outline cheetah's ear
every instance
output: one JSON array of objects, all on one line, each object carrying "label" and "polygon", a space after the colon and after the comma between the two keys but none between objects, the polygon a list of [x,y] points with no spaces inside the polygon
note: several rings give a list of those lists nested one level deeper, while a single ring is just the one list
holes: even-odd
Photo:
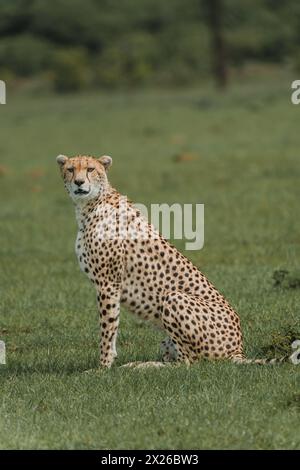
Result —
[{"label": "cheetah's ear", "polygon": [[112,164],[112,158],[110,156],[104,155],[105,156],[101,156],[98,160],[104,167],[106,171],[107,171]]},{"label": "cheetah's ear", "polygon": [[56,158],[57,163],[62,166],[68,159],[68,157],[64,155],[58,155]]}]

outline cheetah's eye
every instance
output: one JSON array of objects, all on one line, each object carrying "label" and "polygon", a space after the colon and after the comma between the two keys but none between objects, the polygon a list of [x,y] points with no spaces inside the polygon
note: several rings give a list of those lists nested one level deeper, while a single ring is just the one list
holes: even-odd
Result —
[{"label": "cheetah's eye", "polygon": [[74,173],[74,168],[70,167],[71,168],[67,168],[67,169],[70,173]]},{"label": "cheetah's eye", "polygon": [[94,171],[95,168],[91,167],[89,167],[88,169],[87,167],[87,172],[89,172],[89,173],[93,171]]}]

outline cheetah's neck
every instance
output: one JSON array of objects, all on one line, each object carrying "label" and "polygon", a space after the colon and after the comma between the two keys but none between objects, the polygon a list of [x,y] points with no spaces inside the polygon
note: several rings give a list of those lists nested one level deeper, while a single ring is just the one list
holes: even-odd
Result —
[{"label": "cheetah's neck", "polygon": [[114,203],[119,199],[120,195],[116,189],[109,185],[104,192],[99,195],[91,200],[83,201],[79,201],[75,203],[75,209],[76,219],[78,224],[79,230],[84,228],[87,220],[90,215],[100,207],[104,204],[108,202]]}]

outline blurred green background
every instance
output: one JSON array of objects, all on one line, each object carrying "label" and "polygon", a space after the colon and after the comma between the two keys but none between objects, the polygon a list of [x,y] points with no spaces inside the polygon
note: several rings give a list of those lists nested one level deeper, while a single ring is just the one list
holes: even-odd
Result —
[{"label": "blurred green background", "polygon": [[50,1],[40,0],[0,0],[0,77],[8,82],[12,88],[53,89],[61,92],[93,88],[98,89],[131,88],[139,86],[172,87],[193,85],[212,78],[216,70],[216,60],[221,60],[225,75],[241,77],[247,72],[247,65],[257,63],[256,74],[264,73],[265,67],[273,65],[298,69],[300,60],[300,3],[294,0],[181,0],[54,0]]}]

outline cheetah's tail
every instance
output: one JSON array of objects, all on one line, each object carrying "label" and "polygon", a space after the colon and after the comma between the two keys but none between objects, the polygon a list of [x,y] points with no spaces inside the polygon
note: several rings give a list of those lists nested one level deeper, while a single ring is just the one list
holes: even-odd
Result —
[{"label": "cheetah's tail", "polygon": [[239,353],[232,355],[231,359],[233,363],[248,364],[260,364],[264,365],[269,364],[277,364],[285,362],[290,362],[294,365],[300,364],[300,351],[299,347],[300,345],[300,341],[296,340],[291,344],[292,349],[296,349],[294,353],[290,355],[286,355],[279,358],[265,359],[267,358],[259,359],[249,359],[244,357],[243,354]]}]

